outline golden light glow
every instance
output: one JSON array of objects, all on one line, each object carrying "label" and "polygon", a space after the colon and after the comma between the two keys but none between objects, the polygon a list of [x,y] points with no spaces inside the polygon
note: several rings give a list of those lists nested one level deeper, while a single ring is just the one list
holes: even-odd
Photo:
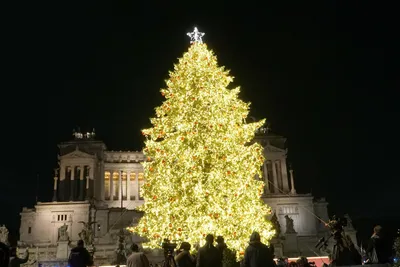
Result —
[{"label": "golden light glow", "polygon": [[105,199],[108,200],[110,199],[110,172],[106,171],[105,170],[104,177],[104,181],[105,195]]},{"label": "golden light glow", "polygon": [[143,181],[144,179],[144,174],[143,173],[139,173],[138,175],[138,179],[139,181]]},{"label": "golden light glow", "polygon": [[249,112],[249,105],[238,98],[239,88],[227,89],[228,85],[233,79],[224,68],[218,66],[216,57],[203,43],[195,42],[183,56],[166,82],[167,88],[160,90],[166,99],[161,106],[156,108],[156,117],[151,119],[153,127],[142,131],[146,138],[144,153],[148,160],[143,164],[146,180],[141,188],[146,203],[139,208],[146,213],[137,225],[128,229],[146,238],[150,241],[142,245],[152,248],[159,248],[163,238],[189,242],[193,245],[202,242],[207,234],[222,235],[229,247],[237,251],[238,258],[242,255],[253,231],[259,231],[264,243],[271,239],[274,233],[271,223],[265,219],[271,212],[270,208],[261,201],[260,197],[263,191],[264,183],[254,179],[256,174],[261,175],[260,168],[264,161],[263,148],[257,143],[251,143],[255,130],[263,125],[264,121],[246,124],[245,120]]}]

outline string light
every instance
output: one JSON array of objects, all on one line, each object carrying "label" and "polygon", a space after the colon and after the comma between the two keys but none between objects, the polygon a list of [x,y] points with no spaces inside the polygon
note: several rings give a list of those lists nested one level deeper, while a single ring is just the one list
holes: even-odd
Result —
[{"label": "string light", "polygon": [[152,127],[141,131],[146,138],[144,152],[148,160],[143,164],[146,181],[140,190],[145,202],[139,209],[145,213],[137,225],[127,229],[149,240],[142,246],[152,248],[159,248],[164,238],[179,242],[184,241],[194,244],[203,244],[206,234],[222,235],[225,239],[228,247],[236,251],[238,260],[242,257],[252,231],[258,231],[266,244],[275,233],[270,222],[266,218],[272,211],[260,198],[265,184],[253,178],[257,175],[261,176],[261,167],[264,161],[262,145],[252,141],[256,130],[264,124],[264,120],[246,124],[245,120],[249,112],[249,105],[238,98],[239,88],[230,89],[226,88],[233,79],[224,68],[218,66],[216,57],[201,40],[201,36],[191,35],[194,42],[175,66],[161,93],[166,99],[155,111],[156,116],[151,119]]}]

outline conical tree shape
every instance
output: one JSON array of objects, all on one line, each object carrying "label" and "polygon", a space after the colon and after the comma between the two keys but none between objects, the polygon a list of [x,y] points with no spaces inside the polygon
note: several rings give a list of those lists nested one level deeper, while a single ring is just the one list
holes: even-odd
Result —
[{"label": "conical tree shape", "polygon": [[144,151],[148,161],[144,163],[144,173],[146,181],[141,191],[146,203],[139,208],[146,213],[137,226],[130,228],[131,231],[148,238],[149,242],[143,245],[154,248],[159,248],[163,238],[167,238],[171,240],[186,241],[192,244],[202,243],[206,234],[222,235],[229,247],[237,251],[238,255],[243,252],[253,231],[259,231],[265,243],[273,237],[272,224],[265,218],[272,210],[260,200],[264,183],[254,178],[256,174],[260,174],[260,168],[264,161],[263,148],[257,143],[252,143],[255,131],[263,125],[264,121],[246,124],[245,120],[249,111],[249,105],[238,98],[239,88],[227,89],[228,85],[233,79],[223,67],[218,67],[216,58],[204,43],[194,42],[183,56],[166,82],[167,88],[160,91],[166,99],[161,106],[156,108],[156,117],[151,119],[153,127],[142,131],[147,138]]}]

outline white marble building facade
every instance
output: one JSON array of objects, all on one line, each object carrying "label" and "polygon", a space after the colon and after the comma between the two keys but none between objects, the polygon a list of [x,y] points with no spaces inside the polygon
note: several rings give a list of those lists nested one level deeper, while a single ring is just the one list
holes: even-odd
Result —
[{"label": "white marble building facade", "polygon": [[[55,171],[53,201],[46,203],[38,203],[33,209],[23,208],[21,213],[20,244],[25,244],[30,246],[49,250],[57,246],[58,236],[58,230],[63,224],[68,225],[68,235],[73,244],[77,241],[83,226],[82,222],[94,221],[93,228],[95,238],[97,260],[110,263],[115,250],[118,231],[133,223],[141,216],[134,209],[143,204],[144,200],[140,195],[140,189],[145,180],[141,163],[146,159],[142,152],[134,151],[109,151],[103,142],[95,140],[93,133],[82,134],[75,132],[75,139],[59,144],[59,166]],[[289,169],[286,157],[285,138],[265,131],[256,134],[255,141],[261,143],[264,148],[266,160],[262,166],[263,176],[255,179],[264,179],[265,185],[263,200],[272,207],[278,218],[284,238],[286,225],[285,214],[293,219],[298,244],[294,246],[298,251],[285,251],[285,244],[280,241],[282,254],[315,255],[308,247],[313,247],[321,235],[326,234],[326,230],[319,218],[328,221],[327,204],[324,199],[316,201],[311,194],[300,194],[296,191],[293,170]]]}]

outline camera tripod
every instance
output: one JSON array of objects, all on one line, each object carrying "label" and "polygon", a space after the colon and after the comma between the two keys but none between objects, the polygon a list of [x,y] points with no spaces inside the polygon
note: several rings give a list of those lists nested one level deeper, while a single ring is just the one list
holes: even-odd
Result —
[{"label": "camera tripod", "polygon": [[171,250],[167,250],[169,251],[166,253],[164,262],[162,266],[163,267],[177,267],[177,265]]},{"label": "camera tripod", "polygon": [[355,248],[353,243],[351,239],[342,231],[337,231],[330,234],[329,239],[321,238],[316,247],[318,247],[326,251],[326,249],[328,246],[328,242],[332,237],[335,242],[331,254],[331,258],[333,263],[337,266],[341,266],[356,265],[361,263],[361,257],[358,252]]}]

